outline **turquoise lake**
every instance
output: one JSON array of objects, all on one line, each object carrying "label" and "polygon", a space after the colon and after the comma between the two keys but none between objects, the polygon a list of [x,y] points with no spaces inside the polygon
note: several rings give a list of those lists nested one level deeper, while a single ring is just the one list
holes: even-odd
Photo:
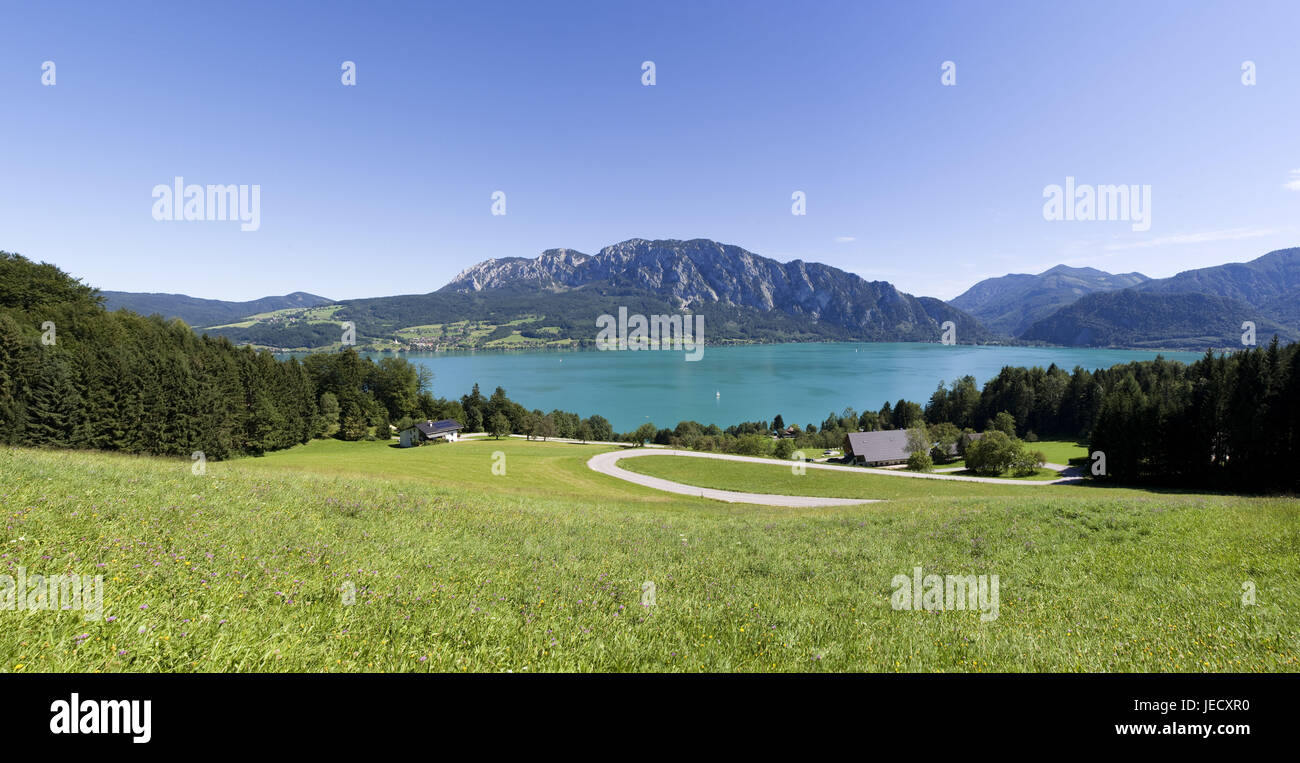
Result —
[{"label": "turquoise lake", "polygon": [[513,399],[532,409],[573,411],[585,417],[595,413],[607,417],[617,431],[629,431],[649,420],[662,429],[685,419],[726,426],[743,421],[770,420],[779,412],[787,423],[820,424],[828,414],[851,406],[862,412],[904,398],[925,404],[938,383],[972,374],[980,386],[1005,366],[1047,366],[1054,363],[1068,371],[1079,365],[1090,370],[1158,356],[1190,363],[1200,357],[1200,353],[1069,348],[953,346],[931,343],[801,343],[707,347],[700,361],[686,362],[682,351],[574,351],[406,353],[408,360],[434,371],[434,396],[453,398],[469,392],[476,381],[485,396],[501,385]]}]

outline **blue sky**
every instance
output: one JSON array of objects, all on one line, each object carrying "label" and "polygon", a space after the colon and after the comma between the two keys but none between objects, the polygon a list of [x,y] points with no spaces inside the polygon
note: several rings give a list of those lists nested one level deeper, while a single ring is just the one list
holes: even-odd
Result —
[{"label": "blue sky", "polygon": [[[432,291],[478,260],[569,247],[589,252],[628,238],[713,238],[774,258],[822,261],[916,294],[951,298],[980,278],[1068,263],[1159,277],[1300,244],[1300,7],[1294,3],[888,3],[690,2],[298,3],[6,3],[0,11],[0,248],[51,262],[103,289],[178,292],[209,298],[248,299],[302,289],[336,299]],[[238,223],[154,221],[152,189],[180,175],[190,183],[261,185],[261,228],[242,233]],[[1042,189],[1069,176],[1081,183],[1151,185],[1151,228],[1135,232],[1127,221],[1044,221]],[[344,60],[357,62],[357,86],[339,81]],[[957,86],[940,84],[942,62],[956,63]],[[807,215],[789,213],[795,190],[807,193]],[[491,215],[491,193],[507,194],[507,215]],[[656,85],[643,87],[641,63],[655,61]],[[1241,65],[1255,61],[1257,85],[1242,85]],[[56,62],[56,85],[41,85],[44,61]]]}]

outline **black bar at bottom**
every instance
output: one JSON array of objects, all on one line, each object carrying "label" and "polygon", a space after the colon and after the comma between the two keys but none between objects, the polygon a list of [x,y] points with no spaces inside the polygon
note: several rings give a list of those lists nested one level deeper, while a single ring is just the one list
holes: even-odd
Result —
[{"label": "black bar at bottom", "polygon": [[[681,744],[760,749],[778,741],[821,746],[841,741],[857,746],[875,739],[911,746],[1007,749],[1049,744],[1055,749],[1205,746],[1231,747],[1287,741],[1293,730],[1297,681],[1294,675],[649,675],[269,675],[34,674],[0,676],[0,717],[4,718],[5,745],[24,742],[50,752],[112,748],[131,753],[195,750],[195,744],[209,739],[217,749],[249,751],[376,750],[393,743],[426,744],[433,737],[488,742],[495,749],[517,745],[543,752],[547,746],[609,742],[651,746]],[[105,708],[85,700],[149,700],[148,742],[133,742],[146,733],[92,733]],[[76,694],[76,720],[92,731],[73,733],[72,697]]]}]

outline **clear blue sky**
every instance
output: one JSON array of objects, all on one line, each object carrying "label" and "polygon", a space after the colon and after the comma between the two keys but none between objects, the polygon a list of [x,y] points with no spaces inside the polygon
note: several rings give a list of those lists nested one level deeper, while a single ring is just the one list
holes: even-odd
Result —
[{"label": "clear blue sky", "polygon": [[[54,263],[100,288],[242,300],[303,289],[335,299],[433,291],[466,267],[489,257],[530,256],[562,245],[588,252],[628,238],[713,238],[771,257],[823,261],[916,294],[951,298],[983,276],[1040,271],[1060,262],[1160,276],[1300,244],[1300,117],[1300,4],[1293,2],[940,3],[640,2],[345,3],[299,2],[32,3],[3,1],[0,19],[0,248]],[[230,222],[156,222],[151,190],[179,175],[194,183],[261,185],[261,230],[246,233]],[[1045,222],[1042,189],[1068,176],[1082,183],[1152,185],[1152,226],[1140,233],[1124,222]],[[507,216],[489,214],[494,190],[507,192]],[[807,216],[789,214],[794,190],[808,194]],[[941,63],[956,62],[957,86],[940,85]],[[657,85],[641,86],[643,60],[656,62]],[[357,64],[356,87],[339,82],[345,59]],[[1257,63],[1257,86],[1240,82],[1244,60]],[[56,86],[40,84],[45,60],[56,62]]]}]

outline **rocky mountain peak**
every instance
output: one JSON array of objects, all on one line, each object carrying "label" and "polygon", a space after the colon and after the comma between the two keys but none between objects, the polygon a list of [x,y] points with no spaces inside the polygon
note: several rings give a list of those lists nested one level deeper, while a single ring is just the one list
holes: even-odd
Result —
[{"label": "rocky mountain peak", "polygon": [[682,309],[709,303],[781,312],[827,322],[867,334],[875,332],[937,338],[941,321],[955,318],[973,340],[988,333],[972,318],[935,299],[924,303],[883,281],[869,282],[856,275],[823,264],[800,261],[782,263],[735,246],[706,239],[630,239],[604,247],[594,257],[566,249],[549,249],[536,259],[510,258],[489,260],[460,273],[443,291],[470,292],[509,286],[528,286],[551,289],[581,288],[598,283],[643,289],[670,299]]}]

